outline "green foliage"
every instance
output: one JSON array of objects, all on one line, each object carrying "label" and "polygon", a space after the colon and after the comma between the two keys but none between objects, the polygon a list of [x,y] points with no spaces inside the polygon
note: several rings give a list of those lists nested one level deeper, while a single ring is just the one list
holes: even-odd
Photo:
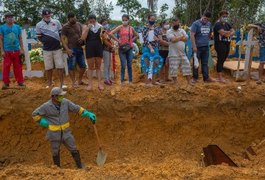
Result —
[{"label": "green foliage", "polygon": [[42,62],[43,61],[42,50],[41,48],[36,48],[38,49],[34,49],[30,51],[29,50],[30,61],[33,62]]},{"label": "green foliage", "polygon": [[90,4],[88,0],[83,0],[82,2],[78,4],[78,10],[76,10],[76,13],[75,11],[77,19],[82,23],[85,23],[87,21],[87,17],[92,13]]},{"label": "green foliage", "polygon": [[[55,0],[3,0],[5,7],[6,11],[10,11],[16,15],[17,22],[20,24],[24,24],[26,16],[30,20],[30,24],[34,26],[40,21],[41,17],[41,12],[44,7],[49,8],[53,13],[53,18],[58,19],[61,23],[65,23],[67,20],[67,14],[70,12],[74,12],[80,22],[85,23],[89,14],[94,13],[99,17],[105,16],[105,18],[109,18],[111,13],[114,9],[112,3],[107,4],[105,0],[59,0],[61,1]],[[6,12],[0,12],[2,16]],[[94,10],[94,12],[91,11]]]},{"label": "green foliage", "polygon": [[112,2],[109,3],[111,4],[107,4],[105,0],[97,0],[95,4],[94,5],[94,11],[96,15],[97,15],[100,20],[102,18],[109,19],[110,17],[111,12],[115,9],[114,8]]},{"label": "green foliage", "polygon": [[137,15],[138,10],[140,10],[142,6],[141,5],[138,0],[118,0],[116,5],[121,7],[122,8],[121,12],[130,15],[131,18],[134,19],[134,17],[138,16]]},{"label": "green foliage", "polygon": [[145,24],[146,23],[148,14],[152,13],[151,12],[148,8],[142,8],[137,11],[137,16],[140,22],[140,23]]},{"label": "green foliage", "polygon": [[143,49],[142,45],[138,39],[136,42],[136,43],[139,49],[139,54],[142,54],[142,47]]},{"label": "green foliage", "polygon": [[200,18],[202,14],[206,11],[212,12],[212,17],[211,22],[215,22],[218,18],[218,15],[221,10],[228,10],[230,14],[230,20],[234,25],[236,27],[240,27],[241,24],[252,22],[261,18],[263,14],[258,11],[265,8],[264,6],[265,0],[217,0],[219,1],[213,0],[202,0],[198,1],[190,0],[175,0],[176,5],[172,12],[172,16],[177,16],[181,19],[182,23],[190,25],[195,20]]},{"label": "green foliage", "polygon": [[163,20],[167,18],[167,13],[166,12],[169,8],[168,4],[165,3],[161,6],[159,14],[159,19]]},{"label": "green foliage", "polygon": [[110,23],[111,25],[118,26],[122,24],[122,21],[120,20],[111,20]]}]

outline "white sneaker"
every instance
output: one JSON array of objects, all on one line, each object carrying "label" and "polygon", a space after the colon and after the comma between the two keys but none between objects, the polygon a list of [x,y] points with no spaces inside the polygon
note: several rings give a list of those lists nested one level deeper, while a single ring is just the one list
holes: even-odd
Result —
[{"label": "white sneaker", "polygon": [[62,89],[67,89],[68,88],[65,84],[64,86],[63,84]]}]

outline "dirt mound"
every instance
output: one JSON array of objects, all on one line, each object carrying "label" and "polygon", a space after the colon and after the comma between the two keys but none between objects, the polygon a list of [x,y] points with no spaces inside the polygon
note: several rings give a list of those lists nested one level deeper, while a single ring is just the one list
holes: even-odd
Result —
[{"label": "dirt mound", "polygon": [[[68,151],[62,148],[62,170],[52,166],[51,156],[49,143],[44,139],[46,130],[36,125],[30,117],[33,110],[48,99],[49,90],[41,89],[42,80],[33,79],[27,81],[28,86],[27,90],[10,90],[0,92],[0,168],[0,178],[23,178],[56,179],[92,178],[109,179],[126,178],[171,179],[175,178],[196,179],[224,179],[235,178],[242,179],[265,178],[265,173],[261,170],[265,163],[244,160],[242,153],[247,146],[256,141],[262,140],[265,134],[264,130],[265,126],[263,119],[264,95],[263,88],[250,83],[246,86],[242,86],[242,90],[239,94],[236,87],[239,85],[235,83],[226,86],[217,84],[209,85],[200,84],[193,88],[188,88],[183,85],[177,88],[171,85],[163,87],[146,88],[140,84],[121,87],[117,85],[113,88],[108,88],[101,93],[96,91],[92,92],[87,92],[82,89],[68,91],[67,98],[96,113],[98,118],[97,126],[106,151],[108,155],[107,164],[102,168],[97,167],[94,162],[97,151],[96,141],[93,129],[89,121],[74,114],[70,116],[72,130],[82,157],[83,162],[87,165],[87,169],[82,171],[74,170],[74,163]],[[241,168],[232,168],[224,165],[202,168],[201,163],[201,148],[209,144],[218,144]],[[264,159],[262,153],[259,157]]]}]

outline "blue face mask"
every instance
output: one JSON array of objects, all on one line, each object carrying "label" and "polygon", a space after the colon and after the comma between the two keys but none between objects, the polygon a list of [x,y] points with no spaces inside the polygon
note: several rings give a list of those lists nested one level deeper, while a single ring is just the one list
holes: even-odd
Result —
[{"label": "blue face mask", "polygon": [[149,21],[150,26],[151,25],[154,25],[155,23],[155,21]]}]

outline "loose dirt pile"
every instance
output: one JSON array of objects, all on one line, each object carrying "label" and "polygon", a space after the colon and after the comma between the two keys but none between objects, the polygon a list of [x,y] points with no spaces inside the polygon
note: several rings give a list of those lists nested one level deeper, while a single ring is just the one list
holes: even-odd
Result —
[{"label": "loose dirt pile", "polygon": [[[85,87],[76,90],[68,89],[67,98],[96,113],[98,119],[97,124],[99,135],[103,142],[105,150],[108,154],[107,162],[104,167],[96,167],[95,161],[97,150],[96,138],[90,121],[74,114],[70,116],[72,130],[83,162],[88,167],[84,170],[75,170],[74,163],[68,151],[63,146],[61,154],[62,169],[52,166],[52,162],[49,143],[45,139],[46,130],[35,124],[31,117],[32,110],[49,99],[49,90],[43,89],[43,80],[32,79],[26,81],[28,86],[26,90],[9,90],[0,92],[0,179],[102,179],[234,179],[265,179],[265,173],[265,145],[263,141],[265,134],[265,127],[263,110],[265,97],[264,86],[256,86],[253,81],[249,84],[233,83],[227,85],[199,83],[196,87],[185,87],[185,81],[181,80],[178,88],[172,85],[161,87],[148,88],[139,83],[133,86],[126,85],[122,86],[107,87],[102,93],[97,90],[90,92],[85,91]],[[233,168],[226,165],[202,167],[202,148],[209,144],[218,144],[235,162],[240,168]],[[245,160],[242,155],[246,147],[254,143],[257,156],[253,156],[250,160]],[[238,92],[237,85],[242,85],[242,91]]]}]

